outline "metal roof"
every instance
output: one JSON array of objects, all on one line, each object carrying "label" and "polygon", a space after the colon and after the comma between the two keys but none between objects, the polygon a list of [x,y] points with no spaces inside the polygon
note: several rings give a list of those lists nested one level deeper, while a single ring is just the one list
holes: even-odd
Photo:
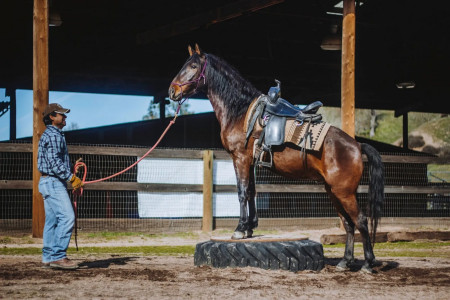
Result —
[{"label": "metal roof", "polygon": [[[110,0],[50,0],[51,19],[59,14],[62,25],[50,27],[49,48],[50,90],[63,91],[109,93],[166,96],[169,84],[188,56],[187,45],[197,43],[205,51],[220,56],[233,65],[262,92],[266,92],[275,78],[281,80],[283,97],[295,103],[304,104],[320,99],[326,106],[340,106],[341,52],[321,50],[321,44],[324,38],[332,33],[333,25],[339,35],[342,23],[341,9],[334,6],[340,1],[322,0],[309,1],[289,0],[184,1]],[[450,26],[449,9],[436,3],[413,0],[381,1],[367,0],[356,2],[356,39],[355,102],[357,108],[390,109],[398,112],[411,111],[449,113],[448,102],[450,75]],[[1,16],[0,21],[0,87],[32,89],[33,0],[1,0],[0,5]],[[398,88],[396,84],[414,82],[415,88]]]}]

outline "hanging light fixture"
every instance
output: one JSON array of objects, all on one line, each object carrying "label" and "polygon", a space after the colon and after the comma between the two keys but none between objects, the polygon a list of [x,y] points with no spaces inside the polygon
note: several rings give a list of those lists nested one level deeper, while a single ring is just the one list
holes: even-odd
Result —
[{"label": "hanging light fixture", "polygon": [[411,81],[406,81],[408,82],[402,82],[396,83],[396,87],[399,89],[411,89],[415,88],[415,82]]},{"label": "hanging light fixture", "polygon": [[50,10],[49,13],[49,26],[55,26],[53,27],[61,26],[62,22],[61,16],[60,16],[59,12],[52,10]]},{"label": "hanging light fixture", "polygon": [[62,22],[62,19],[59,12],[55,7],[55,0],[49,0],[49,22],[49,26],[56,27],[61,26]]},{"label": "hanging light fixture", "polygon": [[321,44],[321,49],[330,51],[328,50],[334,51],[341,50],[342,48],[342,41],[341,36],[337,33],[338,29],[338,25],[334,24],[333,23],[330,27],[330,34],[324,37]]}]

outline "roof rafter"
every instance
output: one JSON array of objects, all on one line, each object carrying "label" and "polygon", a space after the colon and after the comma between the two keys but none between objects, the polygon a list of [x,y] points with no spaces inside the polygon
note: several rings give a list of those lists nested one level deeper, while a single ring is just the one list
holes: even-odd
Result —
[{"label": "roof rafter", "polygon": [[264,8],[284,2],[284,0],[241,0],[217,8],[204,13],[189,17],[185,19],[172,23],[141,33],[137,34],[136,39],[137,44],[147,44],[155,40],[167,38],[179,35],[199,28],[203,26],[207,26],[218,23],[241,16],[246,13],[251,13]]}]

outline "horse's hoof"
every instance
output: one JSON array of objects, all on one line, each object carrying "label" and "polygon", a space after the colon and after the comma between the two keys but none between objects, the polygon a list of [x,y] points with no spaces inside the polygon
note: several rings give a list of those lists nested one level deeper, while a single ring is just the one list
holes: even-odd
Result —
[{"label": "horse's hoof", "polygon": [[373,274],[373,269],[370,267],[366,265],[363,265],[360,271],[362,273],[369,274]]},{"label": "horse's hoof", "polygon": [[250,229],[246,231],[245,234],[245,238],[251,238],[253,235],[253,230]]},{"label": "horse's hoof", "polygon": [[344,272],[349,270],[349,267],[346,266],[344,267],[338,265],[337,267],[336,265],[336,271],[339,272]]},{"label": "horse's hoof", "polygon": [[245,235],[245,233],[243,233],[245,232],[235,231],[232,236],[231,239],[236,240],[244,239]]},{"label": "horse's hoof", "polygon": [[336,271],[341,272],[348,271],[349,269],[347,261],[343,260],[341,260],[336,267]]}]

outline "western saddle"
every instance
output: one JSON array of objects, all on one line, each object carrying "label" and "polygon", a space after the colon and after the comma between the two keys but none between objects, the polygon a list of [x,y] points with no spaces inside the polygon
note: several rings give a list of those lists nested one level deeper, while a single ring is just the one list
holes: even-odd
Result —
[{"label": "western saddle", "polygon": [[[272,146],[277,146],[284,143],[286,123],[287,119],[293,119],[298,122],[299,127],[305,123],[309,125],[321,122],[322,116],[316,112],[323,105],[321,101],[316,101],[301,109],[281,97],[280,81],[275,80],[277,85],[270,88],[267,95],[262,95],[258,98],[250,117],[247,125],[246,146],[257,121],[262,128],[262,131],[259,137],[255,142],[254,147],[254,159],[255,165],[271,168],[273,163],[272,156]],[[263,160],[264,154],[269,154],[269,162]],[[301,149],[305,154],[305,148]],[[306,159],[306,154],[303,158]]]}]

